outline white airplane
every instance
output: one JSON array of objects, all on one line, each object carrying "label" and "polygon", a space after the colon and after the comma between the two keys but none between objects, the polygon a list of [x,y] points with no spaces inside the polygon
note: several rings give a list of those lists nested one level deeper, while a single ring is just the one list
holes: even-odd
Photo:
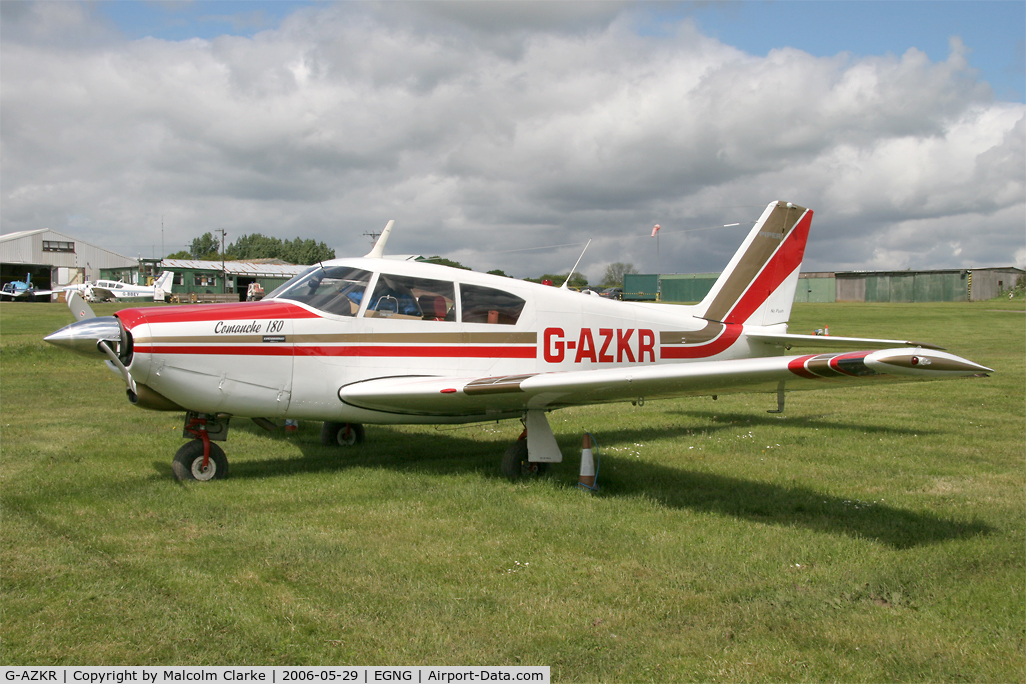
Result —
[{"label": "white airplane", "polygon": [[[459,423],[521,417],[526,430],[502,459],[502,472],[512,478],[537,473],[562,457],[547,421],[547,412],[569,406],[739,392],[776,393],[778,411],[783,410],[785,391],[875,382],[929,380],[985,375],[992,370],[929,345],[905,341],[787,334],[787,325],[813,211],[786,202],[770,203],[706,298],[695,306],[623,302],[522,281],[436,265],[382,258],[393,223],[389,223],[368,256],[324,262],[289,281],[259,302],[121,310],[113,317],[91,318],[87,305],[73,297],[72,308],[81,320],[45,338],[50,343],[106,360],[125,380],[129,401],[142,408],[186,412],[186,443],[173,458],[177,478],[204,480],[228,476],[228,460],[216,442],[225,440],[232,416],[323,421],[322,442],[350,445],[364,440],[363,424]],[[852,351],[786,354],[796,346]]]},{"label": "white airplane", "polygon": [[155,283],[151,286],[127,284],[121,281],[101,280],[81,286],[69,286],[66,290],[71,288],[80,289],[86,300],[91,302],[110,301],[139,298],[151,298],[156,302],[163,302],[170,292],[174,273],[170,271],[163,271]]}]

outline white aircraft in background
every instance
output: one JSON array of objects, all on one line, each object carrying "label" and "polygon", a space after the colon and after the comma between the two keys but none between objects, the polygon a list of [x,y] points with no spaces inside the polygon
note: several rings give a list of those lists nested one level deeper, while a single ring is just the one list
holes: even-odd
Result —
[{"label": "white aircraft in background", "polygon": [[[90,318],[89,307],[73,296],[71,306],[81,320],[44,338],[49,342],[106,361],[125,380],[129,401],[142,408],[186,412],[185,436],[195,438],[176,453],[172,465],[177,478],[206,480],[228,476],[228,460],[216,442],[225,440],[232,416],[323,421],[322,442],[347,445],[362,441],[364,423],[462,423],[520,417],[526,428],[502,459],[502,472],[512,478],[535,473],[563,459],[547,421],[548,411],[579,405],[738,392],[773,392],[781,412],[786,391],[877,382],[931,380],[986,375],[990,369],[925,344],[905,341],[787,334],[787,327],[813,211],[785,202],[770,203],[705,299],[694,306],[625,302],[444,266],[382,258],[393,223],[389,223],[368,256],[332,260],[306,270],[258,302],[122,310],[112,317]],[[799,346],[840,350],[796,355],[785,352]]]},{"label": "white aircraft in background", "polygon": [[151,286],[127,284],[121,281],[101,280],[79,286],[70,286],[64,290],[73,288],[81,290],[82,294],[87,301],[94,302],[141,298],[152,298],[156,302],[163,302],[171,291],[172,280],[174,275],[172,271],[164,271]]}]

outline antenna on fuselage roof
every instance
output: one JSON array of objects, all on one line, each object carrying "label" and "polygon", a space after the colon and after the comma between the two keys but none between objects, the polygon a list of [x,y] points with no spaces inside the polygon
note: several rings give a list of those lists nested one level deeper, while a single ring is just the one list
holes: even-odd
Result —
[{"label": "antenna on fuselage roof", "polygon": [[570,280],[580,262],[583,258],[584,254],[590,245],[592,240],[590,238],[589,240],[577,261],[574,266],[571,270],[566,279],[560,289],[568,289]]},{"label": "antenna on fuselage roof", "polygon": [[372,249],[364,258],[382,258],[385,245],[386,244],[392,228],[395,222],[394,220],[389,220],[380,236],[379,236]]}]

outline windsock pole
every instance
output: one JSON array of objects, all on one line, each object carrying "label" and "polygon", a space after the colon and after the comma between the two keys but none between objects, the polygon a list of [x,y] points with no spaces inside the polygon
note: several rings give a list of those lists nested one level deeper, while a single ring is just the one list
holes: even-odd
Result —
[{"label": "windsock pole", "polygon": [[578,486],[591,490],[598,489],[595,485],[596,475],[591,438],[590,434],[585,434],[583,439],[579,480]]}]

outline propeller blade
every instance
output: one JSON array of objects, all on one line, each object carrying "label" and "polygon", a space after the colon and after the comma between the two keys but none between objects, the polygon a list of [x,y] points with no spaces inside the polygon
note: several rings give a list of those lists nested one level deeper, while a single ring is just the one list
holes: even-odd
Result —
[{"label": "propeller blade", "polygon": [[82,320],[96,318],[95,314],[91,308],[79,294],[77,291],[71,291],[67,299],[68,306],[77,320]]}]

